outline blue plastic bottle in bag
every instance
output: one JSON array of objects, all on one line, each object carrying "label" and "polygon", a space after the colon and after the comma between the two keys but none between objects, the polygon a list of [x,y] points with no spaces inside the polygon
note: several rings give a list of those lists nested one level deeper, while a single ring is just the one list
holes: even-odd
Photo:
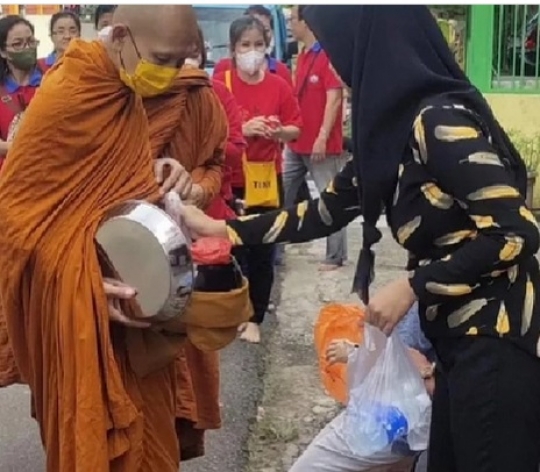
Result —
[{"label": "blue plastic bottle in bag", "polygon": [[397,407],[390,405],[385,405],[378,403],[372,403],[363,407],[349,406],[348,414],[355,417],[356,432],[347,427],[347,442],[352,452],[363,456],[373,454],[382,451],[391,446],[398,440],[406,438],[408,431],[408,422],[402,411]]}]

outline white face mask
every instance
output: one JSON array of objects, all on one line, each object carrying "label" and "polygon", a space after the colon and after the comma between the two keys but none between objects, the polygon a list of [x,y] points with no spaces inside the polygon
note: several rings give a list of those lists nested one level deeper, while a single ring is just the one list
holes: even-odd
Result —
[{"label": "white face mask", "polygon": [[261,69],[263,65],[266,58],[264,52],[255,50],[252,50],[245,53],[236,54],[236,64],[239,69],[244,72],[248,74],[252,75]]},{"label": "white face mask", "polygon": [[103,28],[98,32],[98,39],[102,41],[103,41],[107,40],[113,28],[112,26],[107,26]]}]

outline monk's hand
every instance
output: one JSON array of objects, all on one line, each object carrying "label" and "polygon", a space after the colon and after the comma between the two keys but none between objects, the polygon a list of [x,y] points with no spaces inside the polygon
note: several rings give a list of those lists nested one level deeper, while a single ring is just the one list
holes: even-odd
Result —
[{"label": "monk's hand", "polygon": [[195,206],[199,208],[202,208],[205,198],[205,194],[204,190],[201,185],[197,184],[193,184],[190,195],[187,202],[188,203]]},{"label": "monk's hand", "polygon": [[370,300],[366,308],[365,317],[365,321],[379,329],[389,336],[397,324],[406,314],[417,299],[414,293],[407,277],[403,277],[392,282],[377,290]]},{"label": "monk's hand", "polygon": [[120,281],[114,279],[106,278],[103,281],[103,285],[105,293],[108,299],[109,313],[109,317],[111,321],[122,324],[129,327],[138,328],[147,328],[152,326],[148,323],[134,320],[128,317],[122,312],[119,301],[122,299],[127,300],[133,298],[136,294],[136,290]]},{"label": "monk's hand", "polygon": [[228,238],[226,222],[221,220],[216,220],[210,217],[197,207],[192,205],[183,205],[179,210],[184,225],[190,232],[193,239],[197,239],[203,237],[207,237]]},{"label": "monk's hand", "polygon": [[[190,173],[177,161],[169,157],[163,157],[155,160],[154,169],[157,183],[160,185],[160,191],[163,196],[170,191],[174,191],[179,194],[181,198],[185,200],[189,197],[193,185]],[[165,170],[169,169],[169,174],[167,178],[165,178]]]}]

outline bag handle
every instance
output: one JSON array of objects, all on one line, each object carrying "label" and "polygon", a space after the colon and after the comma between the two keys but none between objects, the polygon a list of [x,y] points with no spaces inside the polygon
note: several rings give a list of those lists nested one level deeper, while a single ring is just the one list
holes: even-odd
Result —
[{"label": "bag handle", "polygon": [[225,84],[228,90],[232,93],[232,74],[230,69],[229,69],[225,71]]}]

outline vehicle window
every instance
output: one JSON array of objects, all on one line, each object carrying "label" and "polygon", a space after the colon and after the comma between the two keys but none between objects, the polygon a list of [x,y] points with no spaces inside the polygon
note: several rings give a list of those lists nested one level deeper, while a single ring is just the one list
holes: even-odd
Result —
[{"label": "vehicle window", "polygon": [[204,35],[207,51],[207,66],[212,67],[223,58],[229,57],[229,28],[231,23],[242,15],[244,9],[238,8],[216,7],[196,7],[197,16]]}]

